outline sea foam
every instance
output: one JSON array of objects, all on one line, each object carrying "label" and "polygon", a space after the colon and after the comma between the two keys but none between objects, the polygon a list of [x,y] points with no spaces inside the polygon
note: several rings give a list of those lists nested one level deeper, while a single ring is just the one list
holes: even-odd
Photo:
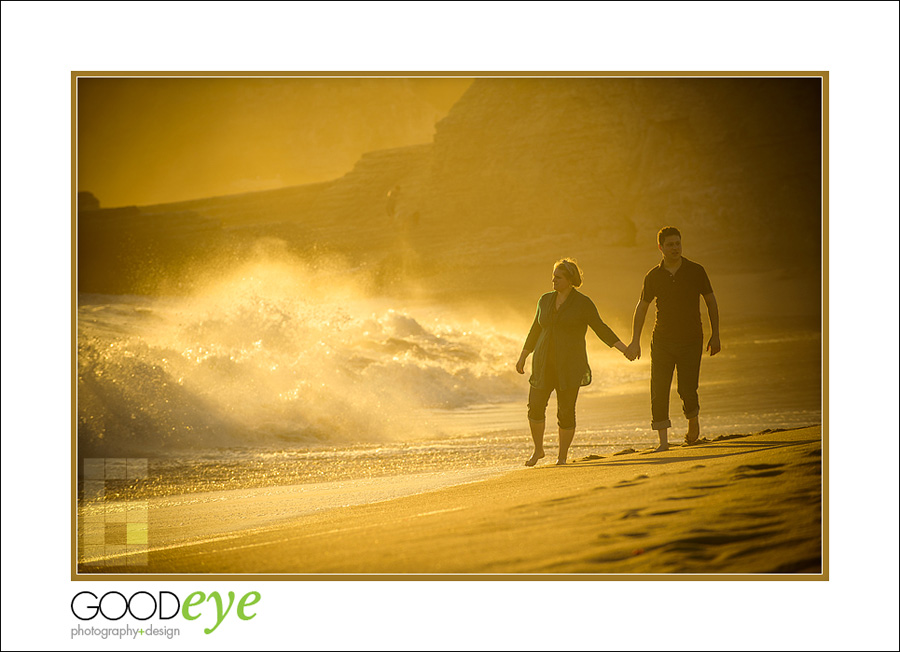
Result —
[{"label": "sea foam", "polygon": [[368,441],[407,438],[416,425],[416,411],[423,408],[454,408],[520,397],[523,382],[512,367],[521,345],[520,334],[510,335],[474,321],[462,322],[435,308],[404,307],[401,301],[367,297],[348,285],[339,286],[296,265],[268,262],[243,267],[191,297],[82,296],[78,313],[78,413],[79,443],[82,454],[152,454],[167,449],[297,443]]}]

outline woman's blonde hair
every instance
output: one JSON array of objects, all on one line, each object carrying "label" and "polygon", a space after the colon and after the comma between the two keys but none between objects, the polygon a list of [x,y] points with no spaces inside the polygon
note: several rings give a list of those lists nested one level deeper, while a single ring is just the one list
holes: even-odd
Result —
[{"label": "woman's blonde hair", "polygon": [[583,281],[582,272],[576,261],[571,258],[564,258],[557,261],[554,265],[553,270],[561,269],[572,285],[574,287],[580,287]]}]

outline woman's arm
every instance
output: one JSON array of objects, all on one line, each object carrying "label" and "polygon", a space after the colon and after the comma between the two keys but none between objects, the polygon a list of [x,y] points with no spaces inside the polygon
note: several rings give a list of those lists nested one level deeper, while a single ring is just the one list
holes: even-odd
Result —
[{"label": "woman's arm", "polygon": [[525,364],[527,357],[531,352],[527,350],[523,349],[518,360],[516,364],[516,371],[520,374],[525,374]]},{"label": "woman's arm", "polygon": [[603,322],[596,307],[592,301],[588,298],[588,305],[586,306],[587,314],[587,323],[596,334],[607,346],[617,348],[621,341],[608,325]]},{"label": "woman's arm", "polygon": [[532,326],[527,337],[522,351],[516,364],[517,373],[524,374],[524,366],[528,356],[535,348],[542,329],[539,322],[540,310],[540,303],[539,301],[536,311]]},{"label": "woman's arm", "polygon": [[633,359],[629,357],[629,347],[622,342],[611,329],[601,319],[595,305],[591,302],[590,306],[588,323],[601,340],[609,346],[615,348],[619,351],[627,358]]}]

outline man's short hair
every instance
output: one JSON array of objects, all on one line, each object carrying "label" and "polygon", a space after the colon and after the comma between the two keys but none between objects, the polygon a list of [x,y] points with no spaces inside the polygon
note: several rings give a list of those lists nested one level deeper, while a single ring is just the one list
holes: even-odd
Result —
[{"label": "man's short hair", "polygon": [[661,229],[658,233],[658,244],[662,245],[666,238],[670,236],[675,235],[681,238],[680,231],[676,227],[668,226]]}]

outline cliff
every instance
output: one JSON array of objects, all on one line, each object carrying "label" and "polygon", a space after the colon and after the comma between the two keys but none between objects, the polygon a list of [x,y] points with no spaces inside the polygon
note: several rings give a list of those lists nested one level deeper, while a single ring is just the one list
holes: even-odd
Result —
[{"label": "cliff", "polygon": [[[420,279],[467,284],[473,275],[471,256],[477,252],[483,270],[503,266],[509,273],[548,265],[556,252],[579,254],[601,267],[632,260],[633,247],[655,259],[655,233],[662,225],[675,224],[685,233],[686,252],[722,260],[736,267],[762,264],[782,269],[802,268],[817,276],[821,231],[821,86],[816,79],[587,79],[512,79],[477,79],[436,128],[433,143],[372,152],[363,156],[346,176],[325,183],[148,207],[83,211],[79,218],[79,290],[83,292],[153,292],[160,277],[177,276],[188,283],[190,267],[211,256],[243,256],[259,238],[277,239],[302,256],[325,250],[339,253],[357,265],[378,270],[383,283],[413,270]],[[634,269],[645,269],[647,257],[640,257]]]},{"label": "cliff", "polygon": [[478,79],[436,128],[432,204],[436,215],[497,223],[513,222],[544,230],[578,230],[586,236],[601,238],[606,245],[650,242],[661,225],[677,224],[686,232],[712,231],[729,243],[749,231],[773,245],[787,237],[817,244],[820,219],[820,86],[818,80],[768,79],[578,79]]}]

